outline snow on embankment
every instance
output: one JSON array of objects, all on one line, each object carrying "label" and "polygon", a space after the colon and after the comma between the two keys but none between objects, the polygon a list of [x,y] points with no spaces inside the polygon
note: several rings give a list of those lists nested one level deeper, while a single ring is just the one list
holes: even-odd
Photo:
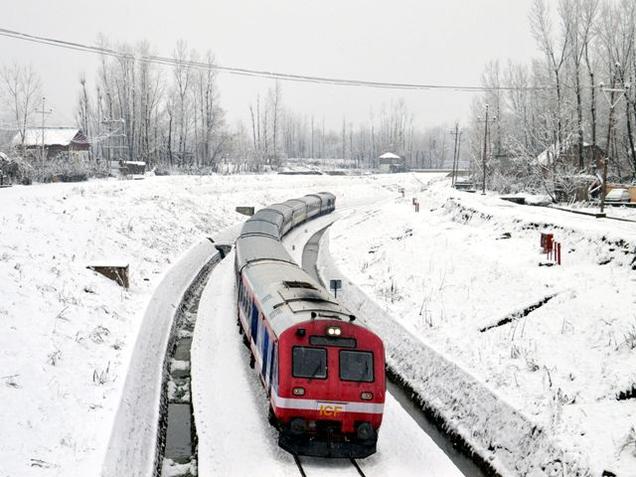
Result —
[{"label": "snow on embankment", "polygon": [[[0,416],[4,438],[0,439],[0,475],[99,475],[144,311],[153,290],[173,261],[201,237],[240,220],[241,216],[232,212],[233,202],[219,201],[218,191],[205,190],[206,181],[195,178],[156,178],[143,181],[94,181],[83,184],[54,184],[1,190],[0,220],[3,232],[0,236],[0,382]],[[85,267],[94,264],[130,264],[130,287],[128,291]]]},{"label": "snow on embankment", "polygon": [[[399,376],[405,383],[426,400],[425,406],[439,418],[450,433],[461,438],[480,457],[497,472],[506,475],[511,472],[525,474],[533,467],[524,467],[530,455],[548,467],[562,461],[572,470],[577,468],[575,459],[561,453],[550,438],[519,412],[493,393],[482,383],[447,357],[428,346],[391,318],[386,311],[369,297],[353,283],[345,278],[340,298],[356,316],[382,337],[386,345],[387,363],[393,373]],[[329,253],[329,230],[321,241],[318,263],[318,267],[323,280],[332,277],[345,277]]]},{"label": "snow on embankment", "polygon": [[576,244],[586,248],[586,253],[597,258],[599,262],[617,261],[621,265],[628,265],[636,267],[636,224],[616,221],[609,219],[596,219],[586,216],[578,216],[571,213],[549,208],[524,206],[506,202],[493,196],[485,197],[456,194],[447,198],[442,207],[453,220],[463,223],[474,222],[486,223],[491,227],[507,227],[508,229],[554,233],[556,239],[568,244],[567,254],[576,252]]},{"label": "snow on embankment", "polygon": [[[493,198],[457,193],[437,183],[417,194],[421,212],[415,213],[408,197],[338,221],[330,230],[328,247],[332,258],[321,256],[324,278],[345,278],[343,296],[364,320],[368,313],[371,326],[379,326],[391,359],[409,382],[448,423],[493,462],[505,475],[556,469],[570,474],[577,469],[600,475],[604,469],[622,475],[634,475],[636,414],[629,396],[636,382],[636,325],[634,314],[636,273],[632,272],[634,225],[599,220],[548,209],[518,206]],[[540,267],[539,230],[551,231],[554,223],[555,238],[563,243],[563,266]]]},{"label": "snow on embankment", "polygon": [[206,264],[219,262],[220,255],[210,240],[203,239],[186,252],[165,274],[153,294],[146,308],[135,345],[130,366],[127,374],[120,405],[114,422],[107,453],[102,472],[104,476],[126,475],[131,476],[145,476],[152,475],[155,467],[155,459],[159,444],[157,439],[160,413],[160,402],[163,377],[167,369],[163,359],[159,358],[165,355],[175,322],[175,313],[186,291]]}]

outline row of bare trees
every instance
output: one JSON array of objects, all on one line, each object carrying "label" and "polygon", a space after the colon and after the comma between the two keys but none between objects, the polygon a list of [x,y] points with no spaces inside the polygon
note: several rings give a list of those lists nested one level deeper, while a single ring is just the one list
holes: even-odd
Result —
[{"label": "row of bare trees", "polygon": [[395,101],[381,108],[378,114],[371,114],[368,120],[357,125],[343,117],[340,128],[327,128],[324,116],[318,118],[314,115],[301,114],[285,107],[282,86],[278,82],[263,95],[258,95],[254,103],[249,106],[250,119],[248,127],[239,123],[234,142],[234,157],[250,158],[256,169],[266,166],[276,167],[287,159],[347,159],[352,167],[365,168],[377,167],[379,155],[389,151],[404,157],[410,167],[431,168],[450,167],[452,160],[451,144],[448,127],[437,127],[422,131],[415,128],[414,117],[403,100]]},{"label": "row of bare trees", "polygon": [[[124,44],[117,47],[121,55],[114,57],[102,55],[95,85],[89,86],[85,79],[81,77],[77,119],[80,126],[91,139],[96,159],[120,159],[146,161],[150,166],[190,168],[196,169],[207,168],[215,169],[227,146],[229,136],[224,119],[224,112],[220,105],[213,55],[210,51],[202,58],[195,50],[189,50],[185,42],[179,41],[174,49],[171,66],[161,66],[146,60],[154,55],[149,42],[142,42],[135,46]],[[107,39],[100,38],[100,47],[110,48]]]},{"label": "row of bare trees", "polygon": [[[266,167],[275,169],[288,158],[325,159],[347,159],[352,167],[377,167],[380,154],[391,152],[401,155],[411,167],[428,168],[450,167],[452,153],[448,127],[438,127],[423,131],[416,129],[413,115],[403,100],[394,101],[371,114],[367,120],[356,124],[342,117],[341,126],[326,128],[326,118],[298,113],[285,106],[282,83],[276,82],[250,105],[247,125],[239,121],[232,131],[226,124],[220,103],[213,55],[209,51],[203,58],[181,41],[176,44],[169,62],[157,61],[150,43],[111,45],[105,37],[99,37],[99,47],[119,54],[101,56],[96,74],[90,79],[80,76],[76,117],[77,123],[91,143],[91,155],[97,164],[105,166],[112,160],[145,161],[150,167],[216,171],[220,161],[235,163],[242,170],[262,170]],[[13,124],[12,131],[18,131],[23,142],[27,127],[37,127],[37,110],[41,96],[41,81],[32,67],[14,65],[0,69],[1,86],[13,115],[5,120]]]},{"label": "row of bare trees", "polygon": [[[452,153],[447,126],[422,131],[416,129],[413,116],[402,99],[381,108],[366,121],[355,125],[344,117],[339,128],[327,128],[325,119],[296,112],[285,106],[282,86],[278,81],[250,105],[248,126],[240,121],[232,132],[225,123],[216,82],[213,56],[209,53],[201,60],[195,51],[189,51],[184,42],[179,42],[173,52],[171,66],[157,65],[144,59],[151,58],[153,53],[147,41],[134,46],[118,45],[119,56],[102,56],[92,85],[84,76],[80,77],[76,119],[79,126],[91,142],[93,159],[106,166],[108,160],[125,160],[146,161],[150,167],[205,169],[216,170],[220,159],[233,162],[242,170],[262,170],[265,166],[276,168],[287,158],[305,158],[310,159],[341,158],[358,167],[377,167],[379,154],[390,151],[405,157],[410,167],[431,168],[449,167]],[[13,134],[18,131],[23,141],[27,127],[37,127],[37,111],[41,97],[41,81],[33,68],[16,64],[1,68],[2,89],[12,117],[4,118]],[[99,44],[105,48],[112,48],[104,37]]]},{"label": "row of bare trees", "polygon": [[494,60],[486,66],[483,76],[483,84],[487,89],[486,93],[474,102],[470,132],[470,152],[481,175],[484,134],[484,111],[486,103],[494,116],[487,139],[487,176],[493,178],[511,171],[520,179],[543,182],[548,177],[553,190],[562,176],[599,176],[603,160],[608,159],[610,181],[627,181],[636,178],[636,153],[634,135],[636,120],[636,4],[631,0],[535,0],[529,14],[530,28],[543,55],[527,64],[510,62],[504,65]]}]

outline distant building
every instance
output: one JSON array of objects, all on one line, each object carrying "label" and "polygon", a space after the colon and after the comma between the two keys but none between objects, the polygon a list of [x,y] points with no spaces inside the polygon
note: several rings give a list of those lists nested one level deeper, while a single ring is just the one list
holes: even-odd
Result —
[{"label": "distant building", "polygon": [[[28,128],[25,132],[24,140],[23,144],[26,150],[36,153],[43,147],[46,152],[46,158],[51,159],[60,154],[70,153],[88,157],[88,152],[90,149],[90,144],[84,133],[79,128]],[[12,144],[16,149],[22,145],[22,138],[19,132],[13,137]]]},{"label": "distant building", "polygon": [[382,154],[379,158],[379,168],[380,172],[388,173],[403,172],[406,170],[405,160],[399,156],[390,152]]},{"label": "distant building", "polygon": [[[550,146],[537,157],[537,162],[542,166],[547,167],[551,167],[556,160],[556,164],[566,165],[576,169],[580,167],[579,160],[579,148],[578,144],[566,145],[557,155],[557,148],[554,144]],[[584,169],[593,172],[594,170],[602,168],[602,160],[605,156],[605,152],[597,146],[586,143],[583,143],[583,150]]]}]

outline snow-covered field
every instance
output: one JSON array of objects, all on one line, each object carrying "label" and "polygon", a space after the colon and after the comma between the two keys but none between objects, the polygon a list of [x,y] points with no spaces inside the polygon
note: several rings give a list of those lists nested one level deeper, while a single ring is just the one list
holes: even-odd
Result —
[{"label": "snow-covered field", "polygon": [[[329,233],[330,253],[342,273],[416,338],[473,376],[545,432],[556,445],[598,476],[606,469],[621,476],[636,475],[636,413],[635,399],[618,400],[621,393],[634,393],[636,375],[636,224],[591,218],[549,209],[515,205],[492,197],[451,191],[445,179],[417,193],[421,211],[416,214],[409,195],[337,222]],[[546,258],[539,253],[539,231],[552,231],[563,246],[563,266],[538,266]],[[549,297],[553,298],[525,316],[514,314]],[[510,323],[494,326],[504,318],[511,318]]]},{"label": "snow-covered field", "polygon": [[[102,180],[79,184],[56,184],[0,189],[0,363],[0,421],[3,430],[0,440],[0,476],[58,475],[73,476],[99,475],[137,334],[148,301],[165,271],[194,243],[244,219],[233,210],[236,205],[262,206],[321,189],[335,192],[341,205],[352,205],[390,199],[396,196],[397,184],[416,187],[414,178],[389,176],[345,177],[312,176],[270,176],[157,177],[139,181]],[[90,264],[130,264],[131,285],[128,291],[86,268]]]},{"label": "snow-covered field", "polygon": [[[332,252],[342,270],[405,329],[469,373],[554,438],[555,443],[599,475],[605,468],[621,475],[636,475],[636,412],[633,399],[617,400],[615,396],[632,391],[636,378],[636,272],[632,270],[636,243],[636,224],[599,220],[543,208],[521,207],[490,197],[451,192],[444,180],[416,194],[421,204],[419,215],[412,210],[411,194],[434,176],[406,175],[347,177],[260,176],[160,177],[137,181],[97,181],[81,184],[58,184],[0,189],[0,395],[3,436],[0,440],[0,476],[99,475],[137,336],[149,300],[162,277],[186,250],[199,241],[245,219],[234,212],[235,205],[261,206],[321,189],[337,193],[339,208],[362,206],[363,214],[353,214],[335,224],[330,234]],[[538,228],[553,231],[565,247],[562,267],[539,267]],[[130,264],[132,285],[127,291],[85,267],[97,263]],[[552,299],[523,318],[480,332],[498,321],[553,294]],[[245,400],[262,398],[254,381],[243,391]],[[265,430],[264,450],[275,441]],[[406,198],[398,198],[397,187],[406,187]]]}]

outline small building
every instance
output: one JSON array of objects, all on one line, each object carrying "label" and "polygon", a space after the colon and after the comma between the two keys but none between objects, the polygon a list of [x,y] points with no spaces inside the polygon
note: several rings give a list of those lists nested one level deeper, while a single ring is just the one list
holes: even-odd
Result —
[{"label": "small building", "polygon": [[405,160],[399,156],[390,152],[382,154],[379,158],[379,168],[380,172],[389,173],[402,172],[406,171],[406,167]]},{"label": "small building", "polygon": [[144,175],[146,168],[146,162],[142,161],[121,161],[122,166],[121,169],[123,170],[124,174],[129,175]]},{"label": "small building", "polygon": [[75,154],[88,157],[88,152],[90,149],[90,143],[84,133],[79,128],[69,128],[56,127],[52,128],[26,128],[23,142],[20,132],[16,133],[12,141],[12,146],[16,148],[23,146],[26,150],[36,154],[43,148],[46,152],[46,158],[52,159],[61,154]]},{"label": "small building", "polygon": [[[565,144],[565,146],[561,151],[553,144],[541,153],[537,158],[537,162],[542,166],[547,167],[551,167],[554,163],[570,167],[576,169],[580,169],[579,156],[579,148],[578,144]],[[583,143],[583,150],[584,170],[592,171],[597,170],[602,168],[602,160],[606,155],[604,151],[597,146],[587,143]]]},{"label": "small building", "polygon": [[130,178],[134,176],[143,176],[145,173],[147,164],[143,161],[127,161],[122,160],[118,161],[110,161],[110,175],[116,177],[126,177]]}]

